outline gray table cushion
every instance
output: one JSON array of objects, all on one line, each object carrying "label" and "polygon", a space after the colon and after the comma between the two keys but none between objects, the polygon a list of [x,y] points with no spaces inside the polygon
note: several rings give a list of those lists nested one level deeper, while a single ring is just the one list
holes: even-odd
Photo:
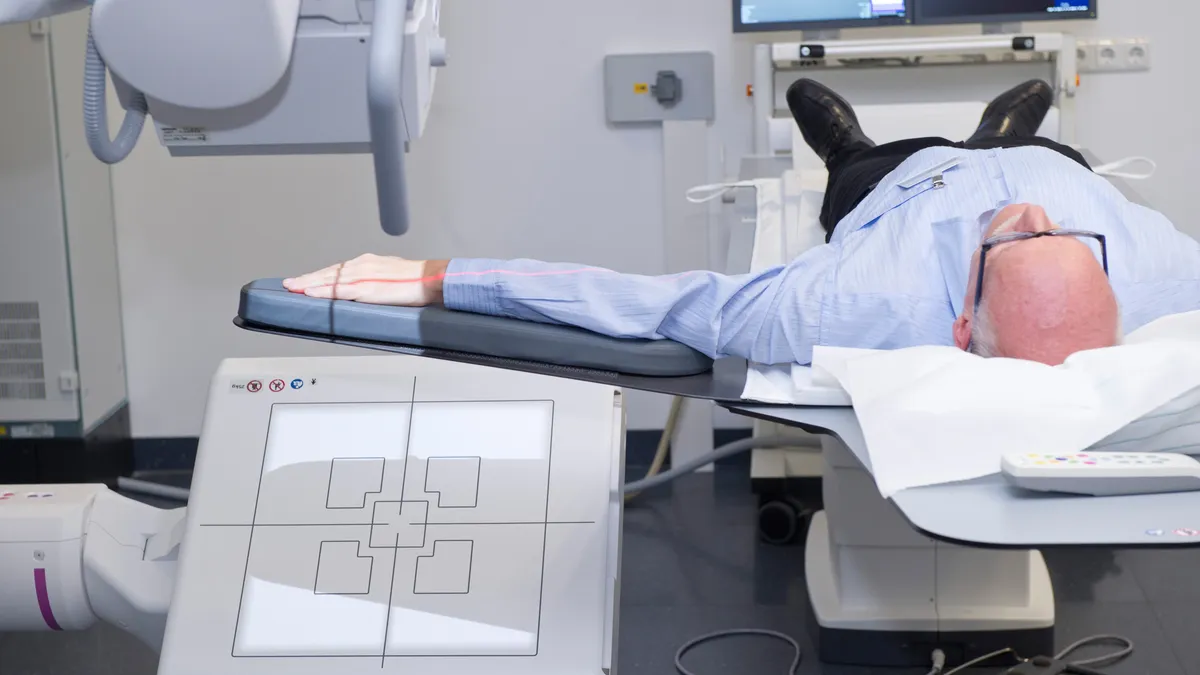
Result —
[{"label": "gray table cushion", "polygon": [[713,367],[713,361],[704,355],[679,343],[663,340],[633,340],[610,338],[581,329],[452,311],[441,307],[405,308],[316,299],[288,292],[280,279],[262,279],[243,286],[238,319],[255,327],[423,348],[652,377],[680,377],[705,373]]}]

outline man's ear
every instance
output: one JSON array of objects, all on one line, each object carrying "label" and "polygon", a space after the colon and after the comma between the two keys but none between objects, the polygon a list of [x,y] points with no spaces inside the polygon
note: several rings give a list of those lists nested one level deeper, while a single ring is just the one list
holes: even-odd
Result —
[{"label": "man's ear", "polygon": [[970,343],[972,325],[970,317],[965,313],[956,319],[953,325],[953,335],[956,346],[960,349],[966,350]]}]

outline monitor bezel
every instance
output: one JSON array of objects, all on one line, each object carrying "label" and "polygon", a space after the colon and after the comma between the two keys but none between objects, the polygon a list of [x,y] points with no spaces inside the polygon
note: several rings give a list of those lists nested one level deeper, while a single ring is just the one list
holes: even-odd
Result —
[{"label": "monitor bezel", "polygon": [[732,0],[731,4],[733,13],[733,30],[734,34],[753,33],[832,30],[856,28],[894,27],[913,26],[914,22],[913,16],[915,0],[904,0],[905,12],[901,17],[891,16],[866,19],[836,19],[828,20],[756,23],[747,24],[742,21],[741,7],[746,0]]},{"label": "monitor bezel", "polygon": [[1089,0],[1090,7],[1088,12],[1052,12],[988,15],[974,16],[967,15],[933,18],[927,18],[921,15],[922,0],[912,0],[912,17],[914,26],[947,25],[978,24],[1001,24],[1048,21],[1087,20],[1094,20],[1098,18],[1098,6],[1099,0]]}]

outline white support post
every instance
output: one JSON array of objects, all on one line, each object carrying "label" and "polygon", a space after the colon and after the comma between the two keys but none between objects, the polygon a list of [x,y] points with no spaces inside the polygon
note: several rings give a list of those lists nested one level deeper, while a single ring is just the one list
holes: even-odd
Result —
[{"label": "white support post", "polygon": [[1056,60],[1056,87],[1058,92],[1059,124],[1059,142],[1068,145],[1076,144],[1076,122],[1075,115],[1079,76],[1076,46],[1076,38],[1072,35],[1063,35],[1062,46]]},{"label": "white support post", "polygon": [[[710,215],[708,206],[690,203],[684,196],[689,188],[711,182],[709,130],[707,121],[663,121],[664,212],[664,236],[665,270],[669,274],[710,268]],[[676,465],[709,452],[713,449],[713,405],[710,401],[689,400],[678,425],[671,453],[672,464]]]},{"label": "white support post", "polygon": [[753,82],[752,87],[754,150],[756,156],[762,157],[770,154],[770,119],[774,117],[775,109],[775,67],[772,58],[772,46],[768,44],[757,44],[754,48]]}]

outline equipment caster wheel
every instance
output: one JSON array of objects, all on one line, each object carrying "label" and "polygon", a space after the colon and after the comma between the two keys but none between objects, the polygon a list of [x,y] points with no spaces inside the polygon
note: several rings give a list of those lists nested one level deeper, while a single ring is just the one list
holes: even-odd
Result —
[{"label": "equipment caster wheel", "polygon": [[759,536],[765,543],[781,546],[793,544],[802,539],[812,514],[803,504],[794,498],[784,497],[764,502],[759,508],[758,519]]}]

